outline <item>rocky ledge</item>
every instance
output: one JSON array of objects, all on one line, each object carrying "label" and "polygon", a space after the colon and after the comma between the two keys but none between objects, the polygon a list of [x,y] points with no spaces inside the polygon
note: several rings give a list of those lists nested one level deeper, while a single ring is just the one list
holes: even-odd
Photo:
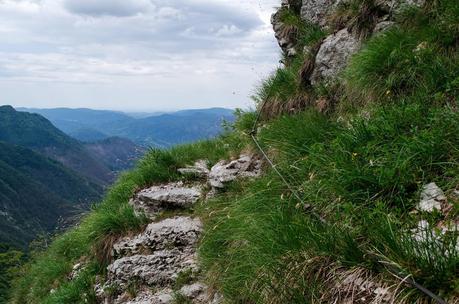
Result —
[{"label": "rocky ledge", "polygon": [[[205,202],[206,192],[216,192],[220,189],[224,188],[226,184],[239,178],[257,177],[261,172],[261,161],[253,155],[241,155],[238,159],[230,161],[220,161],[209,170],[206,161],[198,161],[193,165],[178,170],[181,174],[195,176],[202,180],[187,184],[182,182],[157,185],[139,191],[129,202],[139,215],[144,214],[152,221],[143,232],[135,236],[122,238],[115,243],[112,250],[113,262],[107,267],[107,274],[104,279],[100,278],[95,290],[99,303],[110,304],[171,304],[179,301],[196,304],[217,304],[222,302],[223,298],[218,292],[212,292],[209,288],[200,278],[196,250],[202,230],[202,223],[199,218],[191,216],[176,216],[156,221],[162,211],[171,211],[179,214],[191,208],[199,201]],[[180,287],[177,281],[184,282]],[[206,178],[205,183],[201,178]]]}]

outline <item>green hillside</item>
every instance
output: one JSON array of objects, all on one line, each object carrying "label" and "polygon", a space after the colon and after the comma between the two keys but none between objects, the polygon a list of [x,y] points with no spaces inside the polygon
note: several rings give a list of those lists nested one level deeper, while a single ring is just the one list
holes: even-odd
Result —
[{"label": "green hillside", "polygon": [[33,150],[58,161],[82,175],[101,185],[106,185],[113,179],[113,175],[111,171],[99,161],[86,151],[82,144],[75,140],[56,128],[45,118],[37,114],[32,114],[24,112],[19,112],[10,106],[0,106],[0,140],[12,144],[25,147]]},{"label": "green hillside", "polygon": [[[261,178],[250,180],[236,180],[208,201],[200,201],[191,212],[204,220],[204,231],[198,250],[202,278],[211,288],[224,296],[224,303],[270,304],[341,303],[459,303],[459,253],[457,224],[459,220],[459,25],[459,2],[455,0],[433,0],[417,6],[406,6],[386,18],[393,23],[385,31],[373,33],[377,19],[388,12],[384,1],[354,0],[341,2],[326,20],[328,28],[320,28],[300,18],[301,1],[292,1],[282,7],[278,16],[284,27],[281,34],[293,38],[292,43],[300,52],[284,47],[283,65],[260,84],[254,97],[258,113],[238,111],[238,117],[230,131],[214,140],[149,152],[135,169],[120,177],[103,201],[74,229],[56,238],[49,248],[23,267],[13,285],[11,303],[98,303],[94,286],[107,275],[107,266],[113,261],[112,246],[118,238],[134,235],[145,227],[146,218],[136,216],[128,201],[138,189],[165,182],[198,180],[193,176],[181,176],[176,169],[206,158],[212,166],[220,160],[238,156],[242,151],[269,158],[274,165],[266,161]],[[335,78],[314,80],[312,71],[317,67],[318,45],[344,28],[349,30],[340,34],[358,36],[363,46],[352,55],[343,71]],[[444,192],[438,206],[429,211],[418,207],[424,186],[435,182]],[[84,260],[85,267],[76,279],[68,278],[74,265]],[[128,292],[132,299],[136,294],[136,282],[131,282]],[[174,304],[190,303],[177,297]]]},{"label": "green hillside", "polygon": [[57,227],[59,220],[75,216],[83,209],[87,209],[90,203],[98,200],[102,191],[101,187],[80,177],[74,172],[64,167],[59,163],[38,154],[28,149],[0,142],[0,188],[1,216],[0,243],[5,243],[24,248],[39,234],[53,232]]}]

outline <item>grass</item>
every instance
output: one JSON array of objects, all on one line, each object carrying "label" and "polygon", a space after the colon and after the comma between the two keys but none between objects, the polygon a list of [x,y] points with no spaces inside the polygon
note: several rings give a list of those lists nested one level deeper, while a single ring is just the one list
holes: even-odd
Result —
[{"label": "grass", "polygon": [[265,119],[273,118],[286,113],[296,113],[301,111],[309,105],[312,97],[311,92],[303,83],[300,74],[303,63],[303,56],[294,60],[289,66],[278,68],[272,75],[262,82],[253,98],[260,108],[263,104],[262,114]]},{"label": "grass", "polygon": [[385,8],[376,0],[353,0],[349,1],[340,2],[333,14],[328,17],[330,25],[331,23],[335,30],[347,28],[362,39],[368,38],[372,33],[374,28],[379,20],[385,15],[389,14],[389,10]]},{"label": "grass", "polygon": [[[32,258],[31,262],[26,265],[16,281],[12,290],[12,303],[78,303],[86,300],[93,304],[92,285],[97,274],[104,274],[105,267],[110,261],[111,244],[120,236],[141,229],[146,224],[146,220],[135,216],[133,210],[127,203],[136,190],[157,183],[178,180],[182,177],[175,170],[200,158],[207,158],[212,164],[223,158],[228,158],[231,153],[235,153],[243,147],[244,143],[231,136],[227,135],[215,140],[176,147],[170,150],[152,150],[140,161],[135,169],[121,176],[117,182],[109,191],[103,202],[99,205],[94,207],[91,213],[83,220],[79,226],[56,238],[48,249]],[[71,272],[73,265],[84,256],[88,263],[97,263],[100,267],[89,267],[80,279],[72,281],[67,281],[67,275]],[[50,294],[51,288],[57,291]]]},{"label": "grass", "polygon": [[393,102],[403,98],[429,99],[429,103],[453,103],[457,100],[459,67],[457,63],[459,58],[458,41],[459,30],[457,24],[459,17],[459,5],[457,1],[451,0],[440,0],[431,2],[425,9],[409,9],[400,17],[400,25],[370,39],[365,48],[352,59],[346,73],[347,77],[347,87],[353,97],[352,102],[358,105],[370,103]]},{"label": "grass", "polygon": [[[454,246],[457,235],[434,250],[429,250],[429,255],[419,256],[419,248],[425,245],[413,239],[408,232],[416,226],[419,217],[411,214],[423,183],[434,181],[446,189],[455,188],[459,183],[459,156],[456,148],[459,144],[459,115],[449,108],[429,108],[421,102],[395,106],[383,106],[374,110],[371,119],[356,119],[348,124],[338,123],[316,112],[306,112],[293,116],[284,116],[261,130],[260,139],[280,170],[315,212],[319,213],[326,219],[327,225],[320,222],[294,198],[275,173],[270,171],[258,181],[235,183],[225,196],[218,198],[200,212],[204,218],[210,212],[212,216],[206,218],[206,229],[200,250],[200,256],[210,282],[222,290],[231,303],[296,303],[313,302],[322,297],[333,296],[329,291],[336,289],[337,269],[363,269],[362,273],[372,273],[375,280],[389,286],[398,283],[390,273],[412,274],[419,283],[447,298],[453,297],[458,281],[456,275],[458,253]],[[397,299],[422,299],[424,295],[414,290],[408,296],[403,289],[396,294]],[[390,272],[380,261],[396,266]],[[444,256],[445,248],[449,248],[450,255]],[[427,242],[428,246],[435,247],[432,242]]]},{"label": "grass", "polygon": [[[206,224],[199,253],[207,283],[223,293],[228,303],[247,303],[256,304],[354,302],[359,300],[351,291],[359,288],[358,281],[391,290],[394,303],[428,303],[430,298],[395,277],[409,276],[450,303],[459,302],[457,269],[459,258],[457,232],[440,233],[439,225],[456,221],[459,213],[458,201],[449,197],[450,211],[429,214],[415,211],[423,184],[435,182],[444,190],[458,189],[459,179],[459,114],[456,107],[459,90],[458,66],[459,6],[456,0],[432,0],[423,9],[408,8],[398,16],[399,25],[368,40],[364,49],[354,56],[345,74],[344,94],[341,109],[360,108],[360,114],[337,112],[322,113],[306,108],[317,103],[317,96],[341,96],[330,87],[312,89],[304,80],[311,69],[309,54],[302,54],[290,59],[261,84],[254,97],[259,107],[264,104],[258,135],[261,144],[280,171],[303,199],[299,202],[275,172],[268,168],[263,176],[256,180],[240,180],[231,184],[218,196],[195,210]],[[232,133],[216,140],[178,147],[165,151],[152,150],[135,170],[121,177],[102,203],[75,229],[57,238],[50,247],[25,267],[13,290],[13,303],[91,303],[95,300],[91,288],[97,274],[103,275],[112,243],[119,236],[141,228],[146,222],[135,216],[127,201],[137,189],[157,183],[187,178],[178,175],[175,169],[205,157],[212,163],[251,148],[248,138],[257,113],[240,111]],[[372,28],[379,12],[374,1],[355,0],[340,12],[340,21],[362,33]],[[283,11],[282,19],[298,36],[298,43],[312,47],[325,33],[303,23],[294,9]],[[66,277],[75,262],[84,256],[89,265],[76,280],[69,281]],[[191,280],[192,273],[183,272],[175,286],[176,290]],[[372,304],[381,301],[371,293],[362,295]],[[431,225],[420,232],[416,230],[421,219]],[[188,302],[177,294],[176,303]],[[352,277],[351,284],[342,282]],[[313,215],[318,213],[324,221]]]}]

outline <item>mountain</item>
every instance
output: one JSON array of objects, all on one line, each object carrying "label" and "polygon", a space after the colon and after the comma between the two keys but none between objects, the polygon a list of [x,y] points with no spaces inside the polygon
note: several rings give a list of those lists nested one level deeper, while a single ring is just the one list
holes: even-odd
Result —
[{"label": "mountain", "polygon": [[39,234],[54,231],[61,221],[81,212],[82,207],[86,209],[89,203],[97,201],[101,197],[102,190],[100,186],[81,177],[61,164],[29,149],[6,143],[0,141],[0,243],[6,243],[20,247],[24,247]]},{"label": "mountain", "polygon": [[105,185],[111,182],[114,177],[110,169],[88,152],[84,146],[78,141],[72,138],[58,129],[49,121],[40,115],[17,111],[10,106],[0,106],[0,140],[12,144],[28,148],[62,163],[65,166],[72,169],[82,175],[101,185]]},{"label": "mountain", "polygon": [[103,133],[93,129],[87,128],[82,128],[75,131],[69,131],[68,135],[82,142],[93,142],[103,140],[109,138],[109,136]]},{"label": "mountain", "polygon": [[140,115],[130,115],[119,112],[98,110],[57,108],[53,109],[39,109],[17,108],[21,110],[40,114],[48,119],[57,127],[69,135],[81,141],[91,141],[95,139],[102,139],[113,136],[126,138],[141,146],[168,147],[178,144],[214,137],[222,132],[222,121],[234,121],[233,110],[218,108],[187,110],[164,114],[154,113],[148,116],[144,113]]},{"label": "mountain", "polygon": [[116,172],[132,168],[137,160],[144,154],[146,150],[127,139],[116,137],[111,137],[105,139],[84,144],[87,149],[98,159],[102,160],[109,169]]}]

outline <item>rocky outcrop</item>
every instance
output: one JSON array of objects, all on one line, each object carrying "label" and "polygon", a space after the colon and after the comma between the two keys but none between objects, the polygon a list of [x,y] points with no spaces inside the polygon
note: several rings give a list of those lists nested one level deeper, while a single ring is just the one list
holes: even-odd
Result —
[{"label": "rocky outcrop", "polygon": [[212,187],[217,188],[224,188],[225,184],[232,181],[236,180],[237,178],[256,177],[261,173],[261,161],[253,156],[251,155],[240,155],[242,156],[238,159],[230,162],[226,161],[221,161],[214,165],[211,170],[209,174],[209,183]]},{"label": "rocky outcrop", "polygon": [[346,29],[342,29],[336,33],[327,37],[323,42],[316,56],[315,63],[315,67],[310,80],[313,85],[323,80],[328,80],[336,78],[339,73],[346,67],[349,58],[360,49],[361,42],[356,38]]},{"label": "rocky outcrop", "polygon": [[196,269],[196,261],[195,256],[181,251],[175,248],[171,250],[160,250],[148,255],[138,255],[123,257],[113,262],[108,268],[108,279],[107,283],[111,286],[116,286],[122,289],[132,282],[139,284],[151,286],[165,286],[173,283],[181,271],[189,269]]},{"label": "rocky outcrop", "polygon": [[196,218],[194,219],[190,217],[176,217],[172,218],[169,218],[157,223],[150,223],[144,232],[133,238],[125,238],[114,244],[113,251],[113,255],[116,257],[133,255],[143,253],[151,253],[155,251],[162,250],[169,248],[179,248],[183,252],[192,252],[197,242],[202,229],[202,224],[200,220]]},{"label": "rocky outcrop", "polygon": [[137,193],[135,197],[129,202],[134,208],[137,213],[143,213],[153,219],[160,211],[166,210],[181,209],[189,208],[198,201],[202,194],[202,189],[198,186],[186,186],[181,182],[177,183],[172,183],[164,185],[150,187]]},{"label": "rocky outcrop", "polygon": [[189,175],[201,177],[207,177],[210,171],[209,172],[208,166],[208,162],[204,160],[197,160],[193,166],[186,166],[188,167],[178,169],[178,172],[184,175]]},{"label": "rocky outcrop", "polygon": [[299,52],[296,48],[297,41],[298,37],[298,29],[293,26],[289,26],[282,21],[282,16],[283,10],[288,9],[288,4],[284,3],[279,11],[273,14],[271,18],[271,23],[273,27],[274,33],[280,47],[285,54],[290,57],[294,56]]},{"label": "rocky outcrop", "polygon": [[418,210],[428,212],[433,212],[434,210],[441,211],[442,209],[442,204],[446,203],[447,198],[442,190],[434,183],[429,183],[423,187],[421,194],[421,200],[417,207]]},{"label": "rocky outcrop", "polygon": [[421,217],[426,213],[438,212],[444,219],[432,225],[426,218],[421,218],[414,229],[411,229],[407,236],[413,244],[414,252],[421,257],[444,255],[455,255],[459,250],[459,238],[450,237],[459,233],[459,222],[456,217],[451,218],[449,215],[453,207],[448,201],[448,199],[444,192],[433,182],[422,186],[420,202],[417,204],[415,213],[422,212]]},{"label": "rocky outcrop", "polygon": [[301,18],[309,22],[320,25],[322,27],[326,27],[326,17],[333,9],[339,1],[337,0],[303,0],[301,11]]},{"label": "rocky outcrop", "polygon": [[[113,245],[112,255],[114,260],[107,268],[106,279],[96,284],[95,290],[99,303],[110,304],[173,304],[178,299],[194,304],[221,304],[222,296],[215,292],[211,292],[208,286],[200,281],[196,275],[199,271],[197,260],[196,248],[202,231],[202,224],[199,218],[188,216],[175,216],[156,222],[150,223],[143,232],[135,236],[122,238]],[[239,159],[232,161],[221,161],[210,170],[207,169],[207,161],[198,161],[194,165],[178,170],[183,174],[196,176],[202,181],[189,185],[180,182],[154,186],[141,190],[131,199],[130,203],[139,214],[145,214],[154,221],[162,210],[181,212],[190,208],[198,201],[205,197],[204,189],[209,187],[201,179],[206,176],[208,184],[217,186],[221,188],[224,184],[237,178],[257,176],[261,169],[261,161],[250,155],[242,155]],[[183,286],[176,286],[178,277],[188,275],[187,284]]]}]

